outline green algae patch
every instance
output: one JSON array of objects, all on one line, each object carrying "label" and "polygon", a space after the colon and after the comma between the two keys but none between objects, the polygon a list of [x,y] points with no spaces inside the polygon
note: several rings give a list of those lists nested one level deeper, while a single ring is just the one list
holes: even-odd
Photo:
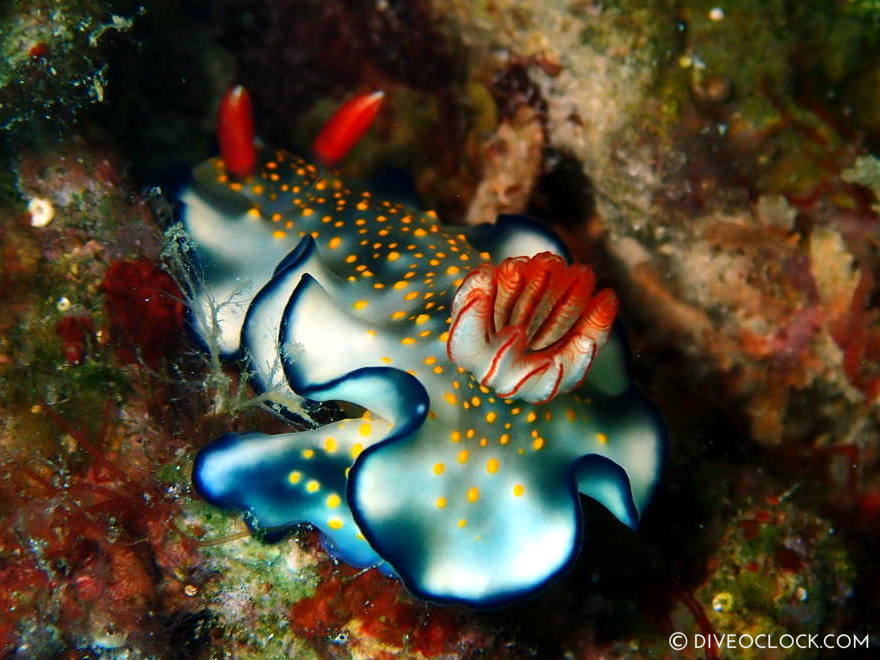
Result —
[{"label": "green algae patch", "polygon": [[219,511],[198,500],[185,506],[180,528],[204,530],[201,552],[203,563],[200,569],[208,578],[201,587],[201,598],[212,614],[226,649],[234,649],[234,657],[251,658],[290,657],[314,657],[307,644],[291,632],[289,623],[290,609],[297,601],[313,595],[319,581],[315,568],[322,558],[315,550],[304,549],[294,537],[277,544],[265,544],[243,532],[239,518]]},{"label": "green algae patch", "polygon": [[[830,523],[787,502],[769,497],[767,502],[743,510],[731,521],[710,563],[714,567],[711,575],[695,594],[707,613],[716,632],[720,634],[753,635],[766,634],[772,636],[823,633],[835,624],[834,613],[849,598],[854,569],[841,540]],[[763,650],[743,648],[738,658],[762,657]],[[809,657],[811,653],[807,650],[794,657]]]},{"label": "green algae patch", "polygon": [[72,121],[83,108],[104,99],[108,63],[104,50],[110,34],[128,31],[132,26],[135,13],[115,12],[120,3],[106,0],[12,0],[0,14],[0,101],[0,128],[9,129],[36,122],[59,126]]}]

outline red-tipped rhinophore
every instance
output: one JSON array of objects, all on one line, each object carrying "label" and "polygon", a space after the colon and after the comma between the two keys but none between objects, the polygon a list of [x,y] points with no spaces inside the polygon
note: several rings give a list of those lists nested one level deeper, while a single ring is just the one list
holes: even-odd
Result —
[{"label": "red-tipped rhinophore", "polygon": [[313,153],[322,166],[331,168],[346,155],[372,124],[384,100],[384,92],[378,91],[372,93],[359,95],[351,99],[341,106],[325,124],[315,141],[312,148]]},{"label": "red-tipped rhinophore", "polygon": [[217,133],[221,156],[228,172],[236,178],[245,178],[253,173],[256,165],[257,155],[254,140],[253,114],[250,96],[246,88],[240,85],[234,85],[227,90],[220,103],[217,122]]},{"label": "red-tipped rhinophore", "polygon": [[484,386],[492,387],[503,398],[516,398],[535,403],[543,403],[577,387],[586,376],[599,349],[604,345],[618,308],[618,302],[614,293],[606,288],[594,294],[595,278],[591,267],[579,264],[569,265],[558,255],[545,252],[534,256],[509,258],[497,265],[486,263],[466,277],[456,293],[452,307],[452,318],[447,345],[447,353],[451,360],[474,374]]}]

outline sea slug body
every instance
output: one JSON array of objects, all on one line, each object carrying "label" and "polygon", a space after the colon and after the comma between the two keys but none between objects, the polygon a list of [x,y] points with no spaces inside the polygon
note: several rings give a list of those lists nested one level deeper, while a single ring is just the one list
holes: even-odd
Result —
[{"label": "sea slug body", "polygon": [[[307,161],[281,150],[258,152],[251,167],[239,153],[234,174],[221,157],[200,164],[178,196],[179,221],[186,234],[191,328],[200,342],[245,363],[253,385],[274,412],[294,420],[301,400],[349,402],[362,413],[329,424],[280,435],[224,433],[197,454],[193,478],[198,492],[215,506],[242,511],[252,528],[285,530],[304,521],[317,527],[331,553],[356,566],[376,566],[401,578],[411,592],[424,599],[481,607],[502,605],[531,593],[571,564],[580,545],[582,528],[579,492],[599,501],[624,523],[634,528],[658,481],[666,437],[658,414],[631,379],[623,333],[611,327],[618,305],[611,291],[594,292],[594,276],[588,266],[570,265],[561,242],[539,223],[519,216],[501,216],[492,227],[462,228],[442,226],[434,215],[350,186]],[[329,140],[327,161],[338,157],[342,141]]]}]

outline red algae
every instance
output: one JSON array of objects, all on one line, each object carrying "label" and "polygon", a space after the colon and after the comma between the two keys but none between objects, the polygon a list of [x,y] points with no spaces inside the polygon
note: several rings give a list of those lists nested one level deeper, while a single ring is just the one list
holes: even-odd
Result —
[{"label": "red algae", "polygon": [[318,646],[328,647],[338,642],[338,634],[357,633],[349,642],[353,647],[380,645],[381,651],[369,657],[382,658],[411,657],[415,654],[430,657],[453,652],[461,646],[463,634],[463,616],[454,610],[442,609],[412,600],[405,592],[398,581],[384,576],[374,570],[362,571],[346,566],[335,567],[326,564],[322,569],[321,581],[314,595],[299,601],[290,609],[290,622],[295,630]]},{"label": "red algae", "polygon": [[65,359],[68,365],[79,365],[84,361],[87,351],[89,338],[94,332],[94,325],[90,317],[80,316],[70,316],[61,318],[56,324],[55,330],[62,342],[62,347]]},{"label": "red algae", "polygon": [[[11,478],[0,482],[0,503],[16,514],[0,534],[0,606],[14,614],[0,625],[0,653],[11,651],[13,643],[23,644],[35,653],[46,653],[58,643],[74,648],[83,643],[105,648],[134,644],[147,650],[156,644],[151,637],[160,633],[154,611],[172,607],[182,610],[192,606],[179,592],[177,581],[157,574],[157,566],[169,575],[185,575],[198,561],[195,545],[177,533],[171,521],[179,512],[179,505],[159,488],[154,475],[159,463],[149,465],[147,471],[135,466],[140,448],[136,442],[127,442],[114,451],[119,428],[114,407],[107,407],[99,437],[91,437],[51,408],[36,405],[32,414],[44,414],[66,434],[68,445],[81,448],[92,461],[68,460],[62,475],[34,457],[6,457],[2,465]],[[50,629],[57,625],[61,638],[53,643],[43,639],[34,640],[28,626]]]},{"label": "red algae", "polygon": [[184,306],[182,293],[172,278],[152,261],[142,258],[126,261],[114,261],[108,268],[101,285],[110,319],[109,326],[111,337],[117,340],[117,352],[120,359],[126,362],[134,362],[139,354],[149,366],[157,366],[161,359],[170,355],[180,343],[184,324]]}]

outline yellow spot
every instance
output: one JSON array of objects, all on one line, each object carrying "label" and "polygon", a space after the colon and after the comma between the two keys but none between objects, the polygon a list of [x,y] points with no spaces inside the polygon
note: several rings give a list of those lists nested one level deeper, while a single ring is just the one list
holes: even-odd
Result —
[{"label": "yellow spot", "polygon": [[302,211],[302,216],[307,217],[313,214],[314,213],[313,209],[309,208],[304,208]]},{"label": "yellow spot", "polygon": [[445,465],[439,462],[434,464],[433,469],[433,473],[437,475],[442,475],[445,471]]},{"label": "yellow spot", "polygon": [[469,457],[469,452],[466,450],[462,450],[457,454],[457,459],[460,464],[462,464],[466,463]]},{"label": "yellow spot", "polygon": [[399,290],[405,288],[409,285],[409,282],[402,280],[396,282],[393,286],[393,288]]},{"label": "yellow spot", "polygon": [[542,449],[544,445],[544,440],[542,437],[538,437],[533,440],[532,445],[533,450],[538,451]]},{"label": "yellow spot", "polygon": [[460,272],[460,268],[458,266],[452,265],[454,266],[450,266],[446,269],[446,273],[450,275],[454,275]]},{"label": "yellow spot", "polygon": [[469,502],[475,502],[479,500],[479,489],[476,487],[470,487],[467,491],[467,498]]},{"label": "yellow spot", "polygon": [[359,300],[355,302],[354,302],[352,306],[355,310],[361,310],[367,307],[368,305],[368,301],[364,300]]},{"label": "yellow spot", "polygon": [[362,211],[368,209],[368,204],[364,201],[360,201],[356,206],[357,209]]},{"label": "yellow spot", "polygon": [[537,417],[536,413],[534,411],[531,411],[527,414],[526,419],[527,423],[531,423],[535,421]]},{"label": "yellow spot", "polygon": [[367,423],[362,423],[359,427],[358,432],[360,436],[364,437],[368,437],[371,435],[372,431],[371,425]]},{"label": "yellow spot", "polygon": [[413,233],[415,236],[422,237],[426,235],[425,229],[417,228]]},{"label": "yellow spot", "polygon": [[499,441],[500,445],[505,445],[509,443],[510,439],[510,435],[505,433],[500,436]]},{"label": "yellow spot", "polygon": [[273,236],[276,240],[280,240],[284,239],[287,235],[287,233],[281,230],[277,230],[273,232]]},{"label": "yellow spot", "polygon": [[425,212],[426,213],[424,214],[433,219],[437,219],[438,216],[437,216],[436,212],[432,210],[429,210]]},{"label": "yellow spot", "polygon": [[443,332],[438,336],[438,340],[442,342],[446,342],[448,340],[449,334],[448,332]]},{"label": "yellow spot", "polygon": [[436,374],[442,374],[444,371],[443,367],[438,365],[433,368],[433,372]]},{"label": "yellow spot", "polygon": [[497,414],[493,411],[492,411],[488,413],[487,413],[485,417],[486,421],[489,423],[493,423],[497,418]]},{"label": "yellow spot", "polygon": [[422,324],[426,322],[430,319],[430,315],[422,313],[418,315],[415,320],[415,324],[420,325],[418,324]]},{"label": "yellow spot", "polygon": [[481,437],[479,443],[481,447],[484,447],[488,445],[488,441],[487,438],[483,437]]},{"label": "yellow spot", "polygon": [[349,451],[351,458],[357,458],[364,448],[361,443],[354,443]]},{"label": "yellow spot", "polygon": [[599,444],[603,445],[607,444],[608,440],[608,438],[606,434],[600,432],[596,434],[596,438],[599,443]]},{"label": "yellow spot", "polygon": [[525,491],[525,487],[520,483],[513,485],[512,492],[514,496],[519,497],[523,495]]},{"label": "yellow spot", "polygon": [[328,508],[337,508],[341,503],[341,497],[337,494],[333,493],[326,498],[325,503]]},{"label": "yellow spot", "polygon": [[408,345],[410,345],[416,343],[416,339],[411,337],[405,337],[401,339],[401,344]]},{"label": "yellow spot", "polygon": [[475,436],[475,429],[471,428],[469,428],[466,432],[466,436],[469,440]]},{"label": "yellow spot", "polygon": [[390,357],[384,356],[379,359],[385,364],[391,364],[394,360]]},{"label": "yellow spot", "polygon": [[313,449],[305,449],[301,451],[301,456],[306,459],[310,459],[313,458],[315,453]]},{"label": "yellow spot", "polygon": [[432,331],[430,330],[424,330],[419,332],[419,337],[426,337],[430,335]]},{"label": "yellow spot", "polygon": [[446,507],[447,503],[447,499],[446,498],[441,496],[442,497],[438,497],[435,501],[436,506],[441,509]]},{"label": "yellow spot", "polygon": [[490,458],[486,464],[486,471],[491,474],[495,474],[500,468],[500,461],[496,458]]},{"label": "yellow spot", "polygon": [[288,478],[289,483],[293,484],[297,484],[301,481],[302,477],[302,473],[299,471],[293,471],[289,473]]},{"label": "yellow spot", "polygon": [[405,301],[406,300],[412,300],[419,296],[419,292],[417,291],[412,291],[408,293],[404,296]]},{"label": "yellow spot", "polygon": [[276,223],[281,221],[282,217],[282,213],[275,213],[271,216],[271,220]]},{"label": "yellow spot", "polygon": [[317,492],[320,488],[320,483],[316,480],[309,480],[306,485],[307,492],[312,493]]},{"label": "yellow spot", "polygon": [[338,447],[338,443],[336,439],[332,436],[327,436],[324,440],[324,448],[327,453],[332,453],[336,451]]},{"label": "yellow spot", "polygon": [[348,263],[352,263],[357,260],[357,256],[353,254],[347,256],[345,261]]},{"label": "yellow spot", "polygon": [[400,253],[396,251],[392,251],[387,255],[387,259],[390,261],[395,261],[400,257]]},{"label": "yellow spot", "polygon": [[471,404],[475,407],[479,407],[481,404],[481,400],[478,396],[473,396],[471,399]]},{"label": "yellow spot", "polygon": [[432,365],[436,363],[438,359],[434,356],[429,356],[424,359],[424,363],[427,365]]},{"label": "yellow spot", "polygon": [[406,315],[406,311],[395,311],[395,312],[391,314],[391,319],[394,320],[399,320],[403,319]]},{"label": "yellow spot", "polygon": [[465,519],[459,519],[457,523],[457,526],[460,528],[464,528],[467,524],[467,520]]},{"label": "yellow spot", "polygon": [[342,528],[344,524],[343,521],[337,518],[333,518],[328,521],[328,525],[331,529],[335,529],[337,530]]},{"label": "yellow spot", "polygon": [[457,443],[461,441],[461,433],[458,431],[453,431],[450,436],[450,440],[455,443]]},{"label": "yellow spot", "polygon": [[341,239],[338,237],[334,237],[329,241],[328,246],[330,249],[334,249],[338,248],[341,243]]}]

